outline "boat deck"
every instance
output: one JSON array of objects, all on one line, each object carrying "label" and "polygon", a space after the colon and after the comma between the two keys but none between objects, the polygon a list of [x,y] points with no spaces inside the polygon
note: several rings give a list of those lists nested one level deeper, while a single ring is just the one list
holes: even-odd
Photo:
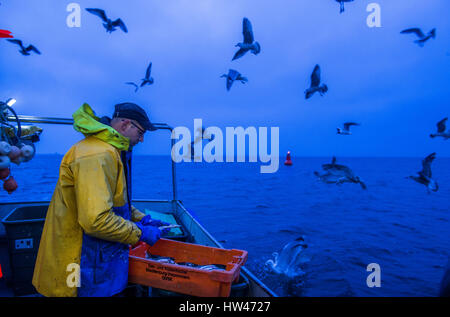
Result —
[{"label": "boat deck", "polygon": [[[181,202],[177,200],[170,201],[156,200],[134,200],[132,205],[143,212],[146,210],[172,214],[184,230],[187,235],[186,242],[221,248],[224,247],[210,235],[204,227],[185,209]],[[245,289],[237,296],[262,297],[272,297],[277,295],[273,292],[260,281],[249,271],[244,267],[241,268],[241,280],[245,281]],[[2,265],[3,274],[6,279],[10,279],[12,275],[12,271],[10,265],[10,259],[8,249],[8,241],[4,225],[0,222],[0,262]],[[0,220],[4,219],[10,212],[19,207],[48,206],[50,202],[34,202],[4,203],[0,204]],[[0,284],[0,296],[14,296],[12,290],[4,285]]]}]

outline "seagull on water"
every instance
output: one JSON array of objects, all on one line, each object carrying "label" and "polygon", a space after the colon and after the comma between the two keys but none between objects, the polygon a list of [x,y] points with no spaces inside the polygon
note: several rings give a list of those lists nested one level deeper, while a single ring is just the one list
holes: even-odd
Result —
[{"label": "seagull on water", "polygon": [[319,65],[316,65],[311,75],[311,81],[310,88],[306,89],[305,92],[305,99],[309,99],[315,92],[320,92],[318,93],[322,96],[328,91],[328,87],[324,84],[320,85],[321,81],[321,70]]},{"label": "seagull on water", "polygon": [[235,45],[240,48],[235,54],[232,60],[238,59],[239,58],[243,56],[249,51],[250,51],[255,55],[259,54],[261,50],[260,44],[259,43],[254,41],[254,36],[251,23],[247,18],[243,18],[243,33],[244,41]]},{"label": "seagull on water", "polygon": [[360,124],[352,122],[348,122],[344,123],[344,128],[342,129],[338,127],[337,130],[337,134],[346,135],[351,135],[350,128],[350,126],[359,126]]},{"label": "seagull on water", "polygon": [[442,137],[446,140],[450,138],[450,130],[446,130],[446,121],[449,119],[446,117],[437,123],[437,133],[433,134],[429,134],[431,138],[438,137],[438,136]]},{"label": "seagull on water", "polygon": [[434,28],[426,35],[424,34],[420,28],[409,28],[411,29],[406,29],[400,32],[402,34],[415,34],[419,39],[413,42],[415,43],[422,47],[424,46],[425,42],[432,38],[434,39],[436,36],[436,28]]},{"label": "seagull on water", "polygon": [[25,56],[32,55],[28,52],[32,51],[39,55],[41,54],[40,52],[35,46],[31,45],[30,45],[25,48],[23,45],[22,41],[18,39],[8,39],[6,40],[10,42],[16,44],[20,46],[20,50],[18,51],[23,55]]},{"label": "seagull on water", "polygon": [[223,74],[221,77],[221,78],[225,77],[227,79],[226,83],[226,87],[228,91],[230,90],[235,80],[241,81],[244,84],[249,81],[248,80],[247,78],[242,76],[238,71],[231,69],[230,68],[228,74]]},{"label": "seagull on water", "polygon": [[128,33],[127,27],[126,27],[124,23],[120,18],[113,21],[107,17],[107,16],[104,10],[95,8],[86,8],[86,12],[87,11],[101,18],[104,23],[103,24],[103,25],[108,33],[111,33],[116,30],[116,27],[119,27],[123,32]]},{"label": "seagull on water", "polygon": [[323,164],[322,169],[327,173],[321,174],[316,171],[314,173],[320,180],[324,182],[329,184],[334,183],[338,185],[348,182],[349,183],[353,183],[360,184],[363,190],[368,188],[363,181],[357,176],[353,172],[349,167],[340,164],[336,164],[336,158],[333,156],[331,164]]},{"label": "seagull on water", "polygon": [[434,192],[438,191],[439,187],[436,181],[432,179],[431,164],[435,158],[436,157],[436,153],[432,153],[422,160],[422,170],[417,173],[418,176],[408,176],[407,178],[413,179],[415,181],[426,186],[427,188],[428,193],[430,193],[430,191],[434,191]]}]

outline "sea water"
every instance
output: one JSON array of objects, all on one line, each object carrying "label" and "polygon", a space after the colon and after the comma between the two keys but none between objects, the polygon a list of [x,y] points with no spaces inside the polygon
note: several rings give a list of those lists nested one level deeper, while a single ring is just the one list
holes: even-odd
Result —
[{"label": "sea water", "polygon": [[[317,180],[312,172],[321,170],[321,164],[330,162],[330,158],[309,158],[293,157],[293,166],[281,165],[279,171],[273,174],[260,174],[258,163],[177,163],[178,197],[184,205],[211,234],[227,248],[243,249],[250,252],[246,267],[277,294],[283,296],[437,296],[440,282],[450,253],[450,158],[436,158],[432,165],[433,175],[440,187],[438,192],[427,193],[426,187],[406,178],[420,170],[422,158],[338,158],[338,163],[348,165],[369,187],[364,191],[359,184],[325,184]],[[1,189],[0,202],[50,200],[57,181],[61,155],[37,155],[32,161],[13,167],[12,172],[20,187],[11,196]],[[133,161],[133,199],[172,199],[171,162],[169,156],[134,156]],[[310,260],[302,265],[303,275],[293,278],[274,273],[265,263],[287,244],[303,235]],[[369,287],[367,265],[377,263],[380,268],[380,287]]]}]

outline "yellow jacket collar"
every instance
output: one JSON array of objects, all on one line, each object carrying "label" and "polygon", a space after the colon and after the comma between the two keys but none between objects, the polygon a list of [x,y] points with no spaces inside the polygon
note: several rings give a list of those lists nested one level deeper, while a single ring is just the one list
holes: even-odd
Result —
[{"label": "yellow jacket collar", "polygon": [[129,148],[129,139],[125,137],[118,132],[113,128],[100,122],[98,117],[95,114],[91,107],[85,102],[72,116],[74,120],[74,124],[73,126],[75,130],[82,133],[86,136],[93,136],[107,143],[112,145],[118,149],[122,151],[127,151]]}]

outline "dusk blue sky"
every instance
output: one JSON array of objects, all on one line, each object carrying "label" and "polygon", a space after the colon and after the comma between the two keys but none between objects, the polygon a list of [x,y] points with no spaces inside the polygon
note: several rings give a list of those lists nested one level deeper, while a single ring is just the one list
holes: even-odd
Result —
[{"label": "dusk blue sky", "polygon": [[[446,0],[358,0],[347,4],[344,14],[339,14],[339,4],[332,0],[254,0],[80,1],[42,0],[3,0],[0,7],[0,29],[7,29],[26,44],[33,43],[43,55],[21,56],[16,45],[0,39],[0,99],[17,98],[15,109],[19,114],[55,117],[68,117],[85,102],[89,103],[98,115],[112,115],[114,103],[133,101],[147,109],[152,121],[193,128],[193,118],[202,118],[204,126],[235,127],[263,126],[280,128],[280,155],[290,150],[294,156],[407,156],[424,157],[432,152],[437,152],[438,157],[450,156],[450,140],[432,139],[428,135],[435,132],[437,122],[450,114],[450,21],[448,17],[450,2]],[[39,125],[44,129],[41,142],[37,145],[38,153],[64,153],[82,136],[69,126]],[[242,17],[246,17],[252,22],[255,38],[261,45],[261,53],[256,56],[250,53],[235,61],[230,61],[237,49],[234,44],[242,41]],[[146,134],[145,142],[136,148],[136,154],[169,154],[169,133],[162,131]],[[120,30],[107,34],[98,17],[86,12],[84,8],[103,8],[111,19],[122,18],[128,28],[127,35]],[[305,101],[304,91],[309,85],[311,72],[317,63],[322,67],[322,80],[330,88],[323,98],[317,94]],[[437,27],[437,37],[422,48],[413,43],[415,36],[399,34],[402,29],[420,26],[425,32]],[[66,6],[72,2],[80,3],[81,9],[81,28],[68,28]],[[225,87],[225,79],[219,77],[232,67],[248,78],[248,84],[235,83],[229,93]],[[369,28],[366,24],[368,4],[374,2],[381,6],[381,28]],[[156,82],[136,92],[124,82],[142,80],[149,61],[153,63],[152,75]],[[336,136],[336,128],[346,121],[360,122],[362,126],[353,128],[353,136]]]}]

